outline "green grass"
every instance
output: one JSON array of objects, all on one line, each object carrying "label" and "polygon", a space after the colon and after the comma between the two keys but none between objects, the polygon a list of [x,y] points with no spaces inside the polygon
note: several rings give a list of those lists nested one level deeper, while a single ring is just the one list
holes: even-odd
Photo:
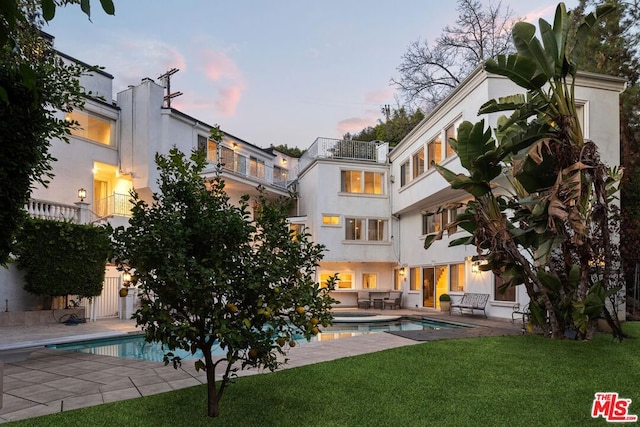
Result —
[{"label": "green grass", "polygon": [[[324,426],[587,426],[608,425],[604,419],[592,419],[590,414],[594,393],[600,391],[618,392],[621,397],[632,399],[630,413],[640,415],[640,339],[629,339],[619,343],[604,335],[598,335],[592,342],[554,341],[537,336],[516,336],[436,341],[267,374],[241,378],[228,388],[221,403],[221,416],[217,419],[206,418],[206,389],[202,386],[131,400],[96,406],[18,422],[16,426]],[[624,328],[633,336],[640,337],[640,323],[627,323]]]}]

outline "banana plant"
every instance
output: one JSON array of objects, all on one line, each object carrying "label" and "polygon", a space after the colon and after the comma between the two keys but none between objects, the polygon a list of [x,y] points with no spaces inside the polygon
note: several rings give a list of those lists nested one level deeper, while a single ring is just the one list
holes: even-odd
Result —
[{"label": "banana plant", "polygon": [[[479,110],[480,114],[511,112],[499,118],[495,129],[486,128],[483,119],[476,123],[464,122],[459,126],[457,139],[449,140],[467,174],[457,174],[438,164],[432,164],[454,189],[462,189],[474,197],[463,214],[458,216],[455,223],[472,235],[451,241],[450,245],[474,243],[478,250],[478,257],[487,261],[481,268],[499,274],[506,286],[524,285],[530,298],[533,318],[546,333],[557,338],[563,337],[567,329],[574,329],[580,338],[588,338],[597,317],[607,308],[603,299],[616,287],[593,279],[591,274],[593,259],[602,255],[602,247],[612,248],[612,239],[608,234],[609,206],[615,196],[621,176],[620,170],[607,168],[600,160],[596,144],[584,139],[576,110],[574,83],[578,69],[573,59],[598,19],[614,9],[610,4],[600,6],[576,26],[572,15],[561,2],[557,7],[552,25],[540,18],[538,39],[535,25],[518,22],[511,31],[517,53],[487,60],[484,65],[487,72],[507,77],[527,92],[488,101]],[[425,238],[425,249],[444,235],[440,233]],[[621,336],[619,324],[613,328]]]}]

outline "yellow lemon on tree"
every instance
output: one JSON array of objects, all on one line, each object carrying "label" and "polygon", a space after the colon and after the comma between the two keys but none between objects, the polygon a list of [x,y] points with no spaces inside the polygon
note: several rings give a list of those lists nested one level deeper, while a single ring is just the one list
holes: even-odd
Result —
[{"label": "yellow lemon on tree", "polygon": [[314,326],[318,324],[319,323],[319,319],[317,317],[313,317],[311,320],[311,322]]},{"label": "yellow lemon on tree", "polygon": [[296,346],[296,344],[297,344],[295,340],[291,340],[289,343],[290,347],[292,347],[292,348]]},{"label": "yellow lemon on tree", "polygon": [[300,315],[303,315],[305,312],[305,308],[301,306],[299,306],[296,308],[296,312]]},{"label": "yellow lemon on tree", "polygon": [[233,313],[237,312],[238,310],[237,306],[235,304],[231,303],[227,303],[226,306],[229,311]]},{"label": "yellow lemon on tree", "polygon": [[276,341],[279,346],[282,347],[284,346],[286,342],[285,338],[281,337],[279,337]]},{"label": "yellow lemon on tree", "polygon": [[311,332],[313,335],[317,335],[320,331],[319,332],[319,328],[315,327],[314,326],[311,330]]},{"label": "yellow lemon on tree", "polygon": [[250,350],[248,354],[249,358],[253,360],[257,359],[258,354],[256,349],[252,348]]}]

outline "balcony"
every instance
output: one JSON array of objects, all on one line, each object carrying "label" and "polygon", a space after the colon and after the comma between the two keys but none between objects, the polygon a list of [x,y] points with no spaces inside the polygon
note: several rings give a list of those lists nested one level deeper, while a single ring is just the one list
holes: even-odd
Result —
[{"label": "balcony", "polygon": [[379,141],[361,141],[324,138],[318,137],[300,159],[298,166],[298,171],[302,171],[307,168],[310,164],[319,159],[337,159],[362,162],[375,163],[386,163],[389,150],[388,143]]},{"label": "balcony", "polygon": [[[292,180],[290,176],[290,171],[283,168],[270,166],[259,160],[238,154],[229,150],[229,152],[223,152],[220,158],[220,165],[223,172],[229,172],[255,180],[257,183],[270,185],[284,189],[286,189]],[[210,163],[215,163],[216,156],[209,155]]]}]

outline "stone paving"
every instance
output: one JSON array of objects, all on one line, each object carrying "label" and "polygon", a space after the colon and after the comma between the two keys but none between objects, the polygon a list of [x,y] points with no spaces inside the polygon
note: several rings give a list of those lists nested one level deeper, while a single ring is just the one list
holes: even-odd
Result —
[{"label": "stone paving", "polygon": [[[119,336],[138,332],[133,321],[112,319],[71,326],[59,324],[35,327],[0,327],[0,360],[4,360],[4,384],[3,405],[0,409],[0,423],[110,402],[145,396],[197,385],[207,382],[203,372],[196,372],[192,363],[186,360],[178,370],[160,363],[43,348],[45,345]],[[477,316],[452,316],[433,311],[393,310],[394,315],[421,316],[469,324],[476,327],[462,329],[365,334],[349,338],[303,343],[290,350],[286,357],[290,360],[284,368],[289,368],[389,349],[435,339],[458,338],[463,337],[514,334],[520,333],[520,327],[504,321],[486,320]],[[240,376],[261,373],[257,370],[238,371]],[[366,311],[370,313],[376,313],[375,309]]]}]

